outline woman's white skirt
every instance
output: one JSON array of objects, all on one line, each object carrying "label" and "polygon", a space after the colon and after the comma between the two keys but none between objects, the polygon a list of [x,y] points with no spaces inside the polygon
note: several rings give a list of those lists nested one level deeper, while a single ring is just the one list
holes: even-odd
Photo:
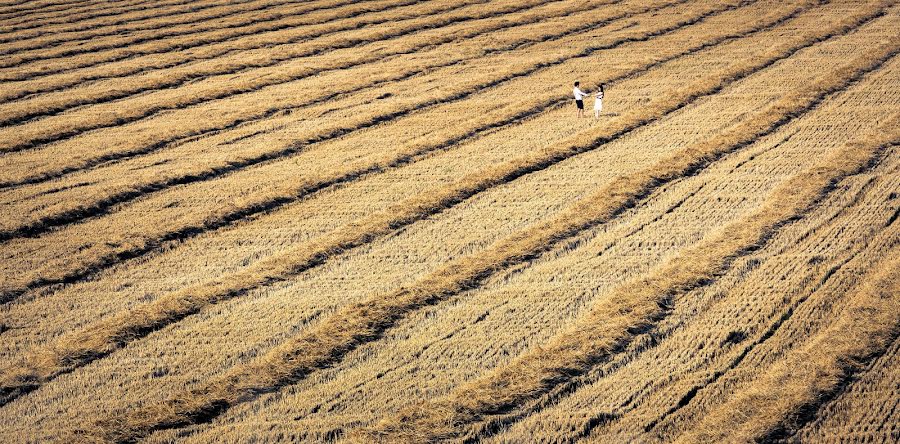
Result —
[{"label": "woman's white skirt", "polygon": [[602,107],[603,107],[602,103],[602,99],[597,99],[596,101],[595,99],[594,110],[597,111],[602,111]]}]

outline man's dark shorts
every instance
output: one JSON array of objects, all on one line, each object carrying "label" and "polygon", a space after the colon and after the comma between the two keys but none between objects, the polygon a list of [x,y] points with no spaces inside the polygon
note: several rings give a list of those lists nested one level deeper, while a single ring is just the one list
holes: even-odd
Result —
[{"label": "man's dark shorts", "polygon": [[578,109],[583,110],[584,108],[583,100],[575,100],[576,105]]}]

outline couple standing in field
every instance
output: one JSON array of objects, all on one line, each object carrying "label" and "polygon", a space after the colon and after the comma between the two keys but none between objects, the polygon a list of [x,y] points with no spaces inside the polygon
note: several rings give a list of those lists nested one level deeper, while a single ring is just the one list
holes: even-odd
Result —
[{"label": "couple standing in field", "polygon": [[[573,92],[577,109],[577,117],[584,117],[584,106],[583,99],[589,95],[589,93],[582,91],[579,86],[581,82],[577,81],[574,84]],[[595,94],[594,111],[595,119],[598,119],[602,110],[602,101],[604,96],[605,84],[601,83],[599,88]]]}]

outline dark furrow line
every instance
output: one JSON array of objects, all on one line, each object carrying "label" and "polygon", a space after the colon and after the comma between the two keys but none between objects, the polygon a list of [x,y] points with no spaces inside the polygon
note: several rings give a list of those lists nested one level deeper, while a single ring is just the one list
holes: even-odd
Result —
[{"label": "dark furrow line", "polygon": [[[140,10],[149,7],[164,7],[171,4],[183,4],[184,0],[156,0],[153,6],[147,5],[139,0],[115,0],[107,3],[115,5],[114,9],[100,9],[97,5],[105,2],[99,1],[86,1],[72,11],[62,10],[49,10],[42,12],[33,12],[20,16],[7,15],[3,20],[8,23],[9,29],[0,34],[12,34],[19,31],[89,20],[96,15],[102,17],[108,14],[126,14],[134,10]],[[31,17],[29,16],[44,14],[39,17]]]},{"label": "dark furrow line", "polygon": [[[215,93],[205,96],[192,97],[184,102],[172,105],[157,105],[145,108],[139,113],[105,122],[100,122],[63,129],[51,134],[19,140],[2,148],[2,153],[12,153],[36,149],[44,145],[63,141],[91,131],[119,126],[146,119],[172,109],[183,110],[212,101],[226,99],[234,96],[252,93],[267,87],[284,84],[307,77],[305,74],[300,76],[292,76],[287,79],[274,80],[236,90]],[[444,19],[440,21],[400,31],[388,38],[381,36],[376,40],[360,38],[347,40],[329,47],[316,48],[300,54],[296,54],[294,58],[301,57],[311,57],[329,51],[356,47],[371,43],[397,38],[428,30],[438,29],[451,24],[498,16],[524,9],[529,9],[534,6],[515,6],[508,10],[495,10],[482,13]],[[469,0],[473,3],[453,5],[449,9],[458,9],[479,4],[490,0]],[[449,12],[447,10],[440,10],[428,16]],[[404,0],[413,3],[431,0]],[[36,123],[42,116],[25,123]],[[188,79],[185,83],[193,83],[196,79]],[[7,126],[6,130],[14,129]],[[0,188],[6,187],[4,183]]]},{"label": "dark furrow line", "polygon": [[[0,65],[0,69],[17,68],[11,76],[0,77],[0,82],[23,81],[69,71],[133,59],[141,56],[162,54],[233,41],[244,37],[313,25],[319,25],[334,21],[342,21],[374,12],[381,12],[421,3],[437,2],[430,0],[399,0],[399,2],[382,8],[365,9],[355,13],[333,18],[320,22],[298,24],[278,20],[295,18],[293,14],[286,14],[282,17],[248,23],[238,26],[221,28],[233,31],[230,35],[204,38],[196,38],[187,42],[172,44],[163,48],[153,48],[141,51],[136,51],[116,44],[103,47],[87,49],[77,48],[51,56],[18,61],[10,64]],[[128,50],[127,52],[109,55],[97,60],[90,60],[79,63],[73,61],[62,68],[52,69],[43,69],[30,72],[23,72],[22,64],[37,61],[42,62],[65,59],[69,59],[73,56],[93,53],[99,50],[116,50]],[[367,25],[386,23],[395,20],[395,18],[384,18],[350,25],[335,30],[289,39],[287,43],[294,43],[340,32],[357,30]],[[444,6],[445,11],[455,10],[468,5],[486,3],[490,0],[467,0]],[[150,42],[157,39],[150,37],[141,37],[132,42],[128,46]],[[188,31],[167,37],[183,37],[192,33]],[[254,24],[266,24],[267,26],[255,27]],[[293,2],[301,0],[285,0]],[[206,31],[212,33],[219,30]]]},{"label": "dark furrow line", "polygon": [[[882,138],[892,141],[896,134],[884,132],[859,144],[848,144],[843,157],[832,156],[826,163],[807,170],[773,192],[767,204],[750,218],[744,219],[679,256],[677,261],[669,263],[651,278],[639,280],[618,290],[627,293],[610,305],[599,305],[577,323],[548,343],[477,380],[471,381],[441,400],[410,407],[389,420],[383,421],[373,430],[361,431],[358,435],[361,440],[387,439],[401,441],[431,442],[455,437],[464,423],[487,421],[490,416],[502,414],[546,393],[559,384],[584,374],[598,362],[618,352],[636,337],[651,329],[660,318],[668,314],[675,295],[708,283],[730,266],[734,259],[765,244],[775,232],[810,209],[833,189],[838,180],[866,168],[885,147]],[[822,100],[885,63],[898,53],[896,45],[885,44],[839,69],[841,77],[824,76],[800,93],[787,96],[740,128],[729,131],[728,135],[710,139],[709,148],[687,148],[700,156],[695,159],[682,159],[679,153],[655,168],[669,168],[668,163],[684,164],[670,173],[647,173],[649,182],[636,189],[644,191],[633,199],[643,199],[649,191],[675,178],[694,174],[727,153],[740,149],[757,139],[756,134],[774,126],[778,127],[819,104]],[[809,36],[806,41],[783,49],[776,59],[834,36],[843,35],[860,26],[859,21],[871,21],[858,15],[853,21],[827,32],[825,36]],[[230,391],[200,389],[197,399],[221,399],[226,405],[212,408],[217,412],[233,403]],[[358,341],[362,343],[377,339],[382,331],[393,325],[394,319],[384,320],[386,326]],[[591,337],[590,348],[571,342],[587,335]],[[313,367],[299,375],[286,375],[289,384],[317,367]],[[344,349],[332,352],[338,356],[328,358],[328,364],[346,354]],[[603,189],[618,194],[620,185],[615,183]],[[162,428],[178,427],[182,422],[163,423]],[[739,71],[760,72],[756,66],[752,65]],[[446,293],[431,296],[438,301],[448,298]],[[458,285],[465,289],[473,288],[473,284],[467,281]],[[510,387],[511,393],[497,393],[503,387]],[[765,60],[761,63],[770,67],[776,60]],[[177,422],[190,417],[179,414]],[[809,194],[795,194],[798,188]],[[511,380],[524,374],[525,380]],[[172,399],[177,403],[190,397]],[[719,147],[719,138],[728,143]],[[409,310],[433,302],[423,302]],[[780,205],[785,198],[792,203]],[[629,177],[624,183],[634,183]]]},{"label": "dark furrow line", "polygon": [[[848,256],[829,268],[814,284],[811,288],[803,292],[804,294],[788,306],[781,314],[765,331],[762,335],[745,346],[732,361],[723,368],[714,372],[707,380],[693,387],[672,407],[656,419],[645,425],[644,429],[645,433],[651,433],[655,427],[685,407],[687,407],[700,391],[712,385],[738,367],[745,358],[758,346],[762,345],[779,331],[781,326],[790,321],[796,311],[812,296],[826,286],[833,277],[867,248],[872,239],[864,236],[862,245]],[[874,161],[872,165],[867,166],[867,171],[871,171]]]},{"label": "dark furrow line", "polygon": [[[77,166],[67,167],[58,171],[34,176],[18,181],[9,181],[0,183],[0,189],[3,189],[39,183],[100,165],[123,160],[151,153],[185,139],[207,136],[231,129],[243,124],[264,120],[282,111],[297,109],[307,105],[272,108],[249,118],[237,120],[227,125],[164,140],[141,149],[112,153],[89,160]],[[437,105],[455,102],[485,89],[491,89],[509,81],[564,63],[568,58],[563,57],[553,61],[537,65],[523,73],[518,73],[480,85],[477,89],[420,104],[397,113],[389,113],[377,116],[368,122],[358,126],[342,129],[333,136],[325,135],[326,139],[308,139],[316,142],[330,139],[393,120],[419,110],[428,109]],[[650,33],[640,37],[619,39],[613,43],[594,47],[573,56],[575,58],[586,57],[596,51],[612,49],[628,43],[647,41],[655,37],[677,31],[681,27],[677,26]],[[289,147],[282,150],[266,153],[257,158],[245,159],[250,165],[287,156],[296,152],[295,148]],[[740,38],[735,36],[723,40],[701,45],[682,53],[659,60],[646,66],[648,70],[681,56],[696,52],[730,39]],[[536,115],[561,99],[555,99],[544,103],[545,107],[535,109],[528,115]],[[620,17],[616,20],[658,9],[652,8],[638,13],[630,14],[626,17]],[[677,0],[660,8],[682,3],[689,0]],[[708,17],[705,16],[690,23],[682,23],[685,27]],[[741,4],[748,4],[756,0],[748,0]],[[640,74],[642,70],[636,70],[634,75]],[[597,27],[603,26],[602,22]]]},{"label": "dark furrow line", "polygon": [[[497,122],[489,122],[474,130],[433,145],[427,146],[410,153],[402,153],[394,159],[383,164],[375,164],[363,169],[341,173],[329,179],[300,188],[292,196],[280,196],[235,210],[214,218],[209,218],[200,225],[190,226],[168,232],[156,239],[147,239],[144,245],[105,256],[81,268],[58,278],[39,278],[21,288],[3,291],[0,295],[0,303],[12,301],[31,289],[57,284],[70,284],[87,278],[102,270],[127,260],[147,254],[171,242],[180,242],[203,233],[223,227],[256,214],[271,211],[306,198],[325,188],[357,180],[365,175],[379,173],[400,167],[413,162],[430,153],[449,148],[460,142],[474,138],[485,132],[513,124],[534,115],[560,105],[560,99],[556,99],[517,113],[510,117]],[[612,84],[620,79],[657,67],[660,62],[656,62],[627,74],[608,80]],[[698,46],[692,51],[685,51],[685,56],[701,50]],[[301,150],[302,145],[287,149]],[[232,167],[225,167],[222,171],[227,173]],[[470,91],[465,94],[471,94],[476,91]],[[678,58],[682,55],[671,57]]]},{"label": "dark furrow line", "polygon": [[[161,23],[152,23],[148,26],[125,27],[117,29],[109,29],[117,26],[126,25],[182,15],[191,15],[208,9],[232,6],[234,3],[223,2],[219,3],[209,2],[191,6],[195,1],[178,0],[171,3],[151,6],[140,5],[132,10],[117,12],[108,11],[109,16],[125,15],[143,11],[164,10],[141,17],[133,17],[105,23],[87,24],[74,25],[60,29],[46,29],[52,26],[47,24],[35,26],[35,31],[27,34],[23,32],[33,28],[26,27],[7,37],[0,38],[0,43],[18,43],[23,45],[6,47],[0,50],[0,55],[11,55],[28,51],[53,49],[64,44],[81,42],[99,37],[114,36],[124,33],[138,31],[150,31],[164,29],[168,26],[175,26],[201,22],[205,17],[194,18],[190,16],[187,22]],[[237,11],[230,14],[207,17],[213,19],[236,14],[242,11]],[[257,11],[265,8],[256,7],[244,11],[249,12]],[[35,42],[30,41],[42,38],[48,39]],[[290,1],[282,4],[293,4],[298,2]],[[77,34],[68,36],[63,34]],[[28,41],[31,45],[24,45]]]},{"label": "dark furrow line", "polygon": [[[590,375],[586,373],[564,382],[533,402],[530,406],[486,422],[475,429],[462,441],[469,444],[479,442],[540,411],[574,392],[588,381]],[[637,406],[633,404],[630,409],[617,411],[610,413],[602,412],[590,419],[578,433],[567,438],[567,442],[573,442],[587,437],[595,428],[615,420]],[[615,240],[601,250],[598,255],[608,251],[623,240],[627,239],[681,206],[708,184],[703,184],[670,207],[666,211],[628,233],[620,239]],[[837,90],[821,98],[819,102],[810,107],[791,114],[789,119],[759,135],[758,139],[772,135],[789,123],[803,118],[815,109],[822,102],[840,93],[843,90]],[[652,340],[635,350],[635,356],[651,349],[668,336],[656,334],[652,329],[642,333],[652,336]],[[877,70],[891,59],[885,59],[882,64],[863,75],[852,79],[844,89],[858,83],[867,75]],[[627,364],[629,360],[616,362],[603,373],[608,374]],[[684,406],[679,403],[678,407],[662,416],[665,417]],[[748,163],[743,161],[735,167],[732,172]],[[879,159],[875,159],[867,168],[871,169]],[[653,422],[654,425],[663,419],[661,418]],[[644,430],[650,432],[651,426]],[[858,195],[853,201],[860,200]],[[844,207],[841,211],[848,209]],[[774,146],[780,145],[783,141]]]},{"label": "dark furrow line", "polygon": [[[100,91],[104,95],[78,99],[68,103],[43,107],[39,110],[30,111],[0,119],[0,127],[31,122],[43,118],[61,114],[72,109],[111,102],[159,90],[172,89],[191,83],[205,81],[218,76],[232,76],[278,65],[284,62],[293,62],[298,58],[321,54],[325,50],[316,50],[305,53],[278,55],[264,62],[232,66],[219,67],[203,72],[186,73],[180,77],[171,77],[152,85],[143,85],[130,89],[118,89],[114,91]],[[357,67],[381,61],[390,56],[412,54],[425,49],[429,49],[449,43],[455,43],[463,39],[508,28],[533,24],[548,18],[557,18],[557,13],[545,16],[529,17],[527,21],[498,23],[486,28],[472,31],[462,36],[448,36],[440,40],[420,44],[413,47],[353,61],[340,66],[318,69],[309,73],[275,81],[262,82],[251,89],[244,88],[201,97],[188,103],[174,104],[156,107],[154,111],[137,119],[143,119],[165,110],[194,105],[256,91],[264,87],[291,82],[323,73]],[[386,38],[377,42],[396,40],[416,33],[417,31]],[[583,6],[560,15],[566,16],[592,8],[593,6]],[[532,9],[563,0],[554,0],[540,5],[529,5],[522,10]],[[495,17],[496,11],[492,11],[490,16],[471,19],[483,20]],[[503,14],[522,12],[521,9]],[[359,44],[364,45],[374,43],[366,41]]]},{"label": "dark furrow line", "polygon": [[[229,47],[221,48],[210,54],[204,55],[190,55],[180,60],[153,65],[143,65],[122,70],[117,72],[88,74],[80,77],[59,82],[49,85],[39,85],[23,89],[14,93],[6,93],[0,94],[0,105],[18,100],[32,98],[40,94],[57,92],[83,85],[89,82],[117,78],[122,78],[151,71],[160,71],[175,68],[197,62],[209,61],[214,59],[239,53],[248,52],[258,49],[266,49],[303,42],[311,38],[322,37],[330,33],[310,36],[308,35],[291,37],[281,41],[271,41],[240,47]],[[58,74],[68,71],[107,65],[117,62],[152,55],[152,54],[133,54],[117,60],[104,61],[79,67],[41,71],[29,77],[17,78],[11,80],[25,82],[34,78]],[[339,17],[335,17],[319,22],[313,22],[296,26],[319,25],[355,17],[368,13],[384,12],[384,9],[370,8],[365,10]],[[247,37],[246,35],[220,41],[207,41],[198,46],[209,46],[220,45],[229,41]],[[396,5],[394,7],[409,6],[418,3],[422,3],[429,0],[418,0]],[[343,3],[333,6],[326,9],[335,9],[339,7],[357,3],[352,0],[347,0]],[[181,46],[173,49],[156,53],[170,53],[185,48]],[[335,33],[356,29],[352,28],[330,32]],[[148,63],[157,63],[151,59]],[[290,59],[284,58],[279,61]]]},{"label": "dark furrow line", "polygon": [[[136,39],[163,40],[170,37],[188,35],[202,32],[236,28],[313,11],[333,9],[353,2],[346,1],[342,3],[326,3],[322,6],[303,11],[292,11],[280,13],[274,13],[268,17],[249,19],[241,22],[224,25],[213,21],[223,18],[273,9],[311,3],[303,0],[268,0],[272,3],[256,3],[245,9],[232,9],[237,5],[244,5],[244,3],[216,3],[196,5],[184,10],[168,11],[147,18],[123,20],[117,23],[111,23],[89,31],[83,29],[70,31],[54,32],[53,36],[59,38],[35,42],[32,46],[11,47],[0,50],[0,55],[16,54],[28,51],[36,51],[45,55],[49,47],[57,48],[64,45],[128,33],[141,32],[146,33],[163,30],[176,26],[181,27],[195,25],[188,30],[163,32],[155,35],[136,37]],[[131,25],[138,22],[155,21],[165,17],[175,17],[178,16],[187,16],[182,19],[166,23],[152,23],[115,29],[108,29],[122,24]],[[30,37],[16,38],[4,41],[0,38],[0,43],[19,42],[37,37],[46,37],[43,32]],[[126,47],[143,41],[125,41],[108,46],[115,48]],[[198,17],[196,13],[215,8],[229,8],[224,11],[215,11],[208,15]],[[60,37],[59,33],[78,33],[78,36]],[[201,23],[205,26],[196,26]]]},{"label": "dark furrow line", "polygon": [[[574,145],[514,161],[496,170],[490,170],[481,177],[463,179],[458,183],[436,191],[431,195],[414,198],[407,208],[408,215],[387,211],[385,216],[375,215],[373,220],[361,221],[358,227],[362,234],[335,232],[337,244],[322,246],[327,249],[317,253],[316,245],[302,245],[296,254],[288,252],[290,256],[298,255],[304,258],[298,263],[293,264],[278,257],[268,259],[260,265],[267,270],[271,261],[282,271],[266,270],[262,278],[252,277],[249,282],[241,282],[243,274],[254,274],[253,270],[226,278],[223,285],[218,284],[208,290],[225,293],[202,296],[212,298],[206,301],[199,296],[190,296],[191,302],[174,302],[178,308],[161,308],[172,304],[165,297],[153,303],[162,307],[148,307],[143,310],[148,316],[141,321],[150,324],[138,326],[114,337],[110,348],[88,351],[79,351],[77,361],[67,357],[61,368],[55,368],[42,379],[48,379],[91,361],[102,358],[127,341],[178,321],[210,304],[241,295],[254,288],[283,280],[323,263],[330,257],[369,242],[383,234],[443,211],[483,191],[513,181],[522,176],[545,169],[566,159],[596,149],[637,129],[680,110],[702,97],[717,93],[723,87],[776,63],[778,59],[769,59],[758,65],[727,75],[710,88],[693,91],[675,96],[677,100],[658,111],[652,111],[649,116],[635,116],[621,122],[618,128],[605,131],[606,135],[596,136],[586,144],[579,140]],[[5,379],[16,381],[13,385],[5,383],[2,392],[7,401],[40,386],[42,377],[37,374],[17,374],[15,369]],[[485,278],[490,272],[472,274],[460,288],[467,288]],[[88,330],[89,334],[104,329]],[[795,46],[790,54],[801,49]],[[164,318],[157,320],[160,314],[165,314]],[[382,216],[392,220],[381,221]],[[367,231],[372,227],[377,227],[375,231]],[[169,296],[178,298],[180,293]],[[80,345],[86,342],[76,339]],[[434,203],[428,199],[438,199]],[[222,285],[228,286],[224,291]]]},{"label": "dark furrow line", "polygon": [[[365,301],[351,304],[320,323],[313,329],[287,341],[256,361],[236,366],[221,376],[197,388],[178,393],[158,405],[152,405],[98,422],[96,427],[77,431],[102,442],[121,442],[137,440],[155,431],[182,427],[186,425],[208,422],[232,406],[254,399],[260,394],[274,392],[307,376],[317,370],[341,361],[346,354],[363,344],[377,340],[407,314],[424,306],[435,304],[464,291],[480,286],[489,276],[512,265],[529,261],[542,254],[562,240],[620,214],[621,210],[646,196],[649,188],[656,188],[670,178],[660,177],[648,184],[636,179],[634,196],[601,209],[590,209],[612,189],[604,188],[601,193],[562,211],[554,218],[504,238],[482,252],[452,262],[412,285],[387,295],[377,295]],[[701,159],[688,163],[688,173],[701,169],[713,159]],[[720,91],[723,83],[731,83],[738,74],[732,73],[724,76],[713,90]],[[504,183],[521,172],[501,173],[500,181]],[[601,137],[585,148],[595,148],[596,143],[609,143],[609,137]],[[685,100],[691,101],[708,92],[704,90],[688,95]],[[531,164],[522,168],[531,172],[540,166]],[[677,100],[671,108],[682,108],[683,100]],[[751,66],[744,69],[750,72],[759,72]],[[480,186],[472,184],[476,195]],[[456,201],[457,197],[447,196],[449,200]],[[680,170],[671,174],[682,176]],[[659,111],[667,115],[668,109]],[[775,63],[767,60],[763,64]]]},{"label": "dark furrow line", "polygon": [[[36,30],[53,26],[79,23],[95,19],[101,19],[105,17],[113,17],[143,11],[147,11],[169,7],[174,7],[186,5],[192,3],[192,0],[171,0],[165,3],[161,2],[151,5],[147,5],[146,2],[136,1],[127,2],[123,1],[120,3],[127,3],[116,10],[93,10],[89,9],[76,14],[61,14],[58,16],[52,16],[41,19],[41,22],[36,22],[32,20],[26,19],[12,23],[8,29],[0,35],[10,34],[34,29]],[[108,24],[83,23],[84,26],[105,26]],[[9,40],[4,39],[4,42],[9,41],[17,41],[16,37]],[[125,23],[125,20],[117,23],[118,24]]]},{"label": "dark furrow line", "polygon": [[[561,399],[573,393],[588,381],[589,373],[562,383],[553,389],[530,405],[479,426],[461,441],[466,444],[473,444],[493,436],[507,428],[557,402]],[[706,184],[701,185],[654,217],[619,238],[613,240],[597,254],[599,256],[623,242],[633,237],[649,226],[659,221],[664,217],[682,206],[704,188]],[[634,209],[645,207],[652,197],[648,196],[648,201],[635,204]],[[673,185],[684,180],[683,178],[671,182]],[[568,245],[561,248],[561,250],[571,249]],[[611,415],[603,413],[604,418]],[[668,190],[660,190],[662,194]],[[623,364],[617,363],[616,368]],[[653,334],[649,330],[646,334]]]},{"label": "dark furrow line", "polygon": [[[89,169],[102,164],[104,165],[152,153],[164,148],[180,145],[184,142],[230,130],[242,125],[262,121],[284,111],[301,109],[322,103],[336,96],[336,94],[330,94],[321,99],[287,107],[273,107],[256,114],[235,120],[227,124],[171,137],[138,149],[111,153],[86,160],[78,165],[63,168],[57,171],[35,175],[21,180],[0,182],[0,190],[10,188],[35,184],[59,178],[69,174]],[[684,3],[690,0],[675,0],[662,6],[610,18],[593,26],[580,27],[570,32],[556,36],[545,36],[539,39],[509,46],[490,52],[490,54],[511,51],[530,44],[550,41],[599,28],[615,21],[678,4]],[[471,94],[459,97],[450,96],[408,108],[401,116],[391,113],[383,114],[362,125],[343,129],[340,135],[367,128],[379,123],[383,123],[419,110],[427,109],[436,105],[452,103]],[[487,90],[523,75],[514,75],[492,82],[481,85]],[[596,48],[592,52],[600,50],[611,49],[622,44],[649,40],[647,39],[632,39]],[[534,71],[525,72],[524,76],[565,62],[566,58],[560,58],[545,66],[539,64]],[[401,75],[395,78],[370,84],[374,86],[405,79],[417,75],[418,71],[411,71],[410,75]],[[260,161],[271,160],[282,155],[274,157],[267,153],[259,157]],[[449,62],[445,65],[436,65],[435,69],[455,66],[456,62]],[[366,86],[348,91],[357,92],[364,90]],[[671,59],[665,59],[652,66],[656,66]],[[251,159],[245,159],[253,164],[260,163]],[[576,55],[576,57],[584,57],[587,55]],[[257,136],[260,132],[247,137]],[[431,72],[427,68],[423,73]],[[479,92],[471,89],[470,93]],[[674,31],[670,30],[659,35]],[[327,136],[328,140],[335,137]]]},{"label": "dark furrow line", "polygon": [[93,4],[100,3],[100,0],[76,0],[71,2],[50,2],[39,5],[31,5],[25,8],[21,8],[22,5],[18,3],[5,3],[0,5],[3,10],[0,10],[0,15],[4,15],[3,20],[10,18],[12,16],[26,16],[43,12],[58,12],[61,10],[55,9],[49,9],[55,6],[62,6],[64,11],[67,6],[70,10],[74,5],[82,5],[77,7],[84,7],[82,4],[88,3]]}]

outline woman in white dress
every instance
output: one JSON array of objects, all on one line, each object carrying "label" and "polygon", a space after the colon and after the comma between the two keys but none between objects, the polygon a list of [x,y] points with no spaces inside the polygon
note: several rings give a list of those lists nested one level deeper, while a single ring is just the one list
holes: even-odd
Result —
[{"label": "woman in white dress", "polygon": [[602,101],[604,96],[605,84],[601,84],[599,89],[596,93],[595,97],[594,110],[595,119],[599,119],[600,114],[603,106]]}]

